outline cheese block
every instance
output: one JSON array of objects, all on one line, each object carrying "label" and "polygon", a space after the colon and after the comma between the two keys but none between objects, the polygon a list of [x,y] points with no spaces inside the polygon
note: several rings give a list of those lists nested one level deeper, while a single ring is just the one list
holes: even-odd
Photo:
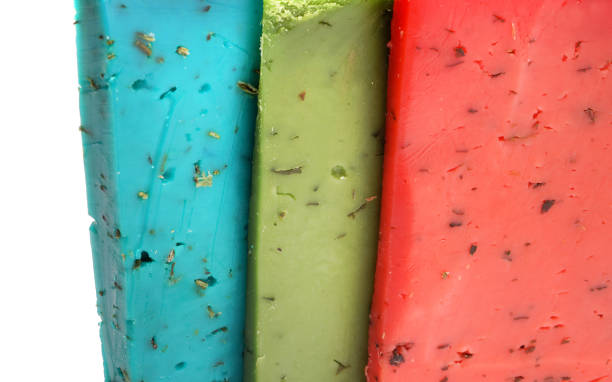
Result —
[{"label": "cheese block", "polygon": [[603,382],[612,378],[612,260],[609,249],[612,226],[612,81],[610,74],[612,59],[612,2],[607,0],[555,1],[398,0],[395,4],[391,49],[389,94],[380,242],[370,334],[368,380],[373,382],[416,381],[455,382],[494,381],[525,382]]},{"label": "cheese block", "polygon": [[121,382],[192,381],[241,381],[242,364],[248,209],[250,174],[251,137],[255,122],[258,54],[260,3],[244,0],[225,2],[190,0],[177,1],[171,0],[78,0],[76,4],[82,131],[90,213],[94,220],[91,232],[106,381]]},{"label": "cheese block", "polygon": [[247,312],[245,382],[365,381],[364,368],[367,357],[367,326],[376,251],[385,101],[389,2],[385,0],[346,0],[333,2],[316,0],[264,0],[262,61],[258,124],[254,157],[253,190],[250,229],[249,280],[247,294]]}]

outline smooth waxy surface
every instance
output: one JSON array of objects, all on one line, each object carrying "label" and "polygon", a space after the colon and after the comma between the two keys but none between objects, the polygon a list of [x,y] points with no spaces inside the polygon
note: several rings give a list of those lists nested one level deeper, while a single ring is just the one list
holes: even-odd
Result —
[{"label": "smooth waxy surface", "polygon": [[[288,12],[280,2],[269,1],[265,3],[260,111],[255,152],[253,201],[250,234],[250,279],[248,293],[247,343],[245,380],[262,382],[279,381],[358,381],[364,379],[363,368],[366,360],[367,326],[376,249],[386,74],[386,44],[388,37],[387,1],[352,1],[345,5],[315,7],[321,2],[296,2],[297,14],[308,14],[304,17],[295,16],[281,28],[276,28],[277,15]],[[298,11],[300,5],[310,10],[311,14]]]},{"label": "smooth waxy surface", "polygon": [[196,381],[240,381],[242,377],[245,266],[251,143],[256,108],[254,96],[244,91],[257,81],[260,4],[252,1],[211,2],[203,1],[77,0],[77,19],[82,126],[90,212],[95,221],[91,228],[106,379],[113,382]]},{"label": "smooth waxy surface", "polygon": [[458,1],[398,0],[395,7],[392,37],[388,118],[380,244],[370,342],[369,382],[439,381],[446,382],[501,381],[521,382],[552,381],[596,382],[608,380],[612,374],[611,259],[609,253],[612,212],[612,98],[610,71],[612,59],[612,3],[605,0],[579,1]]}]

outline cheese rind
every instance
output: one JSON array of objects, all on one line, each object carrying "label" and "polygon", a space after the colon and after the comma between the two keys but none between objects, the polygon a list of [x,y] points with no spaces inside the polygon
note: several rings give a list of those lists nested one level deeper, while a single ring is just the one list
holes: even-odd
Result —
[{"label": "cheese rind", "polygon": [[395,5],[391,47],[389,96],[380,241],[370,335],[368,380],[382,382],[426,381],[461,382],[484,381],[605,381],[611,374],[612,325],[609,250],[612,188],[612,86],[609,75],[612,59],[612,3],[606,0],[578,1],[533,1],[397,0]]},{"label": "cheese rind", "polygon": [[[364,379],[363,368],[366,360],[367,326],[377,239],[379,195],[386,81],[386,44],[388,37],[388,1],[346,1],[335,3],[316,1],[264,1],[264,9],[261,86],[259,98],[260,112],[256,138],[250,230],[249,283],[247,295],[247,317],[245,381],[358,381]],[[291,14],[289,4],[309,10],[308,16],[291,18],[289,29],[276,29],[277,14]]]},{"label": "cheese rind", "polygon": [[255,2],[240,0],[230,5],[192,0],[179,2],[164,0],[153,3],[136,0],[81,0],[76,2],[82,127],[90,215],[94,218],[91,231],[106,381],[239,381],[242,377],[246,235],[253,127],[257,100],[238,85],[257,86],[260,5]]}]

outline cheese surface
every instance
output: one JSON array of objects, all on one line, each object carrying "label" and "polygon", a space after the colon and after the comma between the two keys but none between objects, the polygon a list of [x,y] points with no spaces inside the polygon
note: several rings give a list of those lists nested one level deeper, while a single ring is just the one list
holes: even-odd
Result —
[{"label": "cheese surface", "polygon": [[91,230],[106,380],[115,382],[196,381],[240,381],[242,377],[246,243],[253,127],[255,123],[257,73],[259,65],[260,3],[245,0],[210,1],[80,0],[76,2],[82,127],[90,213],[94,220]]},{"label": "cheese surface", "polygon": [[370,334],[368,380],[382,382],[426,381],[455,382],[492,381],[529,382],[600,382],[612,378],[612,259],[608,251],[612,234],[612,84],[610,77],[612,58],[612,2],[605,0],[575,1],[532,0],[524,1],[397,0],[395,6],[391,47],[389,101],[382,202],[381,233]]},{"label": "cheese surface", "polygon": [[279,1],[265,0],[264,7],[261,81],[259,100],[260,110],[254,157],[253,192],[250,227],[250,242],[245,365],[245,381],[262,382],[360,381],[365,379],[363,370],[366,360],[368,313],[371,295],[376,250],[386,79],[389,1]]}]

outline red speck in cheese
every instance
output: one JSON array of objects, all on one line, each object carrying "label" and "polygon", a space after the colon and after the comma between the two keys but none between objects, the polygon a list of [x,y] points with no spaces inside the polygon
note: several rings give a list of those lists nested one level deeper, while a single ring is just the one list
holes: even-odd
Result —
[{"label": "red speck in cheese", "polygon": [[612,1],[608,0],[410,0],[396,0],[392,30],[388,117],[382,205],[381,237],[370,333],[368,376],[369,382],[564,382],[612,382],[612,81]]}]

